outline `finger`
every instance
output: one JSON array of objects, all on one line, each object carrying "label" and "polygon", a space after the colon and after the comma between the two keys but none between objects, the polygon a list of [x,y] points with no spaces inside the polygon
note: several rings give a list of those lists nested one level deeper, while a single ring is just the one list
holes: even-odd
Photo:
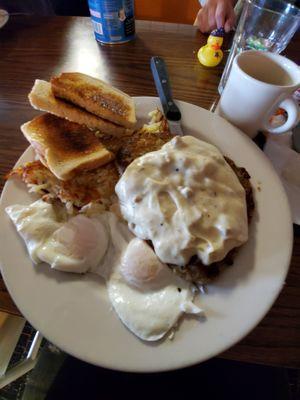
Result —
[{"label": "finger", "polygon": [[226,22],[225,21],[224,28],[225,32],[228,32],[234,28],[235,22],[236,17],[234,11],[232,10],[230,10],[227,15]]},{"label": "finger", "polygon": [[193,24],[193,26],[198,26],[199,24],[199,18],[201,14],[201,10],[202,12],[201,8],[198,13],[197,14],[197,15]]},{"label": "finger", "polygon": [[224,25],[224,29],[226,33],[230,32],[234,27],[235,23],[235,17],[231,17],[227,19]]},{"label": "finger", "polygon": [[200,30],[201,26],[201,11],[203,10],[200,10],[197,15],[195,20],[194,25],[198,27]]},{"label": "finger", "polygon": [[208,14],[208,18],[207,22],[208,30],[211,31],[217,27],[216,18],[216,9],[214,8],[210,8]]},{"label": "finger", "polygon": [[197,23],[197,25],[199,29],[202,33],[207,32],[208,28],[207,21],[207,17],[203,14],[205,13],[200,13],[202,14],[198,14]]},{"label": "finger", "polygon": [[222,27],[224,27],[225,17],[226,11],[223,2],[219,2],[217,6],[215,14],[215,18],[217,26],[218,29]]},{"label": "finger", "polygon": [[212,24],[211,26],[210,20],[214,21],[214,14],[210,9],[206,9],[202,16],[203,33],[204,32],[210,32]]}]

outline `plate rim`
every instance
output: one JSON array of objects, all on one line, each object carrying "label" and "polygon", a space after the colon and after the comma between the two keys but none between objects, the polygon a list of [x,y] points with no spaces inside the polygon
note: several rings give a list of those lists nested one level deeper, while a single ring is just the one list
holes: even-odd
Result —
[{"label": "plate rim", "polygon": [[[7,23],[9,19],[10,15],[5,9],[0,9],[0,13],[2,11],[4,11],[4,13],[2,13],[2,20],[0,17],[0,29],[4,27]],[[1,18],[1,13],[0,16]]]}]

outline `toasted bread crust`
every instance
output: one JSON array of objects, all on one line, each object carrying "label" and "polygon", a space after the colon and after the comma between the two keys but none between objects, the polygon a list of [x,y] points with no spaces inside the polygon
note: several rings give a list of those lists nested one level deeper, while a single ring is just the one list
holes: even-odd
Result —
[{"label": "toasted bread crust", "polygon": [[37,117],[21,126],[21,129],[25,136],[35,149],[41,160],[59,179],[68,179],[73,176],[77,171],[93,169],[105,164],[112,160],[115,155],[106,149],[89,129],[81,125],[62,119],[50,114],[45,114]]},{"label": "toasted bread crust", "polygon": [[62,74],[51,79],[51,86],[55,97],[61,98],[71,102],[100,117],[125,127],[132,128],[136,122],[133,99],[126,94],[110,86],[102,81],[80,73],[62,73]]},{"label": "toasted bread crust", "polygon": [[28,96],[30,103],[33,108],[50,113],[57,116],[79,124],[84,125],[93,130],[96,130],[109,135],[120,136],[126,133],[127,129],[97,116],[87,111],[64,100],[55,97],[52,91],[50,83],[42,80],[36,80],[32,89]]}]

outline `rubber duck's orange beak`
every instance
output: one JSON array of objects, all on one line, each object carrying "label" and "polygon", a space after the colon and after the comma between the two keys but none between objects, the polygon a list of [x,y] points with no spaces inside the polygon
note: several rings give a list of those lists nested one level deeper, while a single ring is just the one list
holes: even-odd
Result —
[{"label": "rubber duck's orange beak", "polygon": [[212,44],[211,47],[216,51],[221,49],[220,45],[216,43],[217,44]]}]

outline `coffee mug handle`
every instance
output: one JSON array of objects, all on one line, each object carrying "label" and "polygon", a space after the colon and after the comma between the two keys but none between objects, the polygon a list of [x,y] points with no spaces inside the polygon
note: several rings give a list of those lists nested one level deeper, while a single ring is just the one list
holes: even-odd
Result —
[{"label": "coffee mug handle", "polygon": [[296,126],[299,121],[300,117],[300,113],[299,106],[296,100],[293,99],[293,97],[288,97],[288,98],[282,101],[278,106],[278,108],[282,108],[283,109],[287,112],[288,116],[288,118],[286,122],[282,125],[278,127],[272,127],[270,123],[268,123],[266,127],[265,125],[265,130],[271,133],[276,134],[281,134],[286,132],[290,130]]}]

